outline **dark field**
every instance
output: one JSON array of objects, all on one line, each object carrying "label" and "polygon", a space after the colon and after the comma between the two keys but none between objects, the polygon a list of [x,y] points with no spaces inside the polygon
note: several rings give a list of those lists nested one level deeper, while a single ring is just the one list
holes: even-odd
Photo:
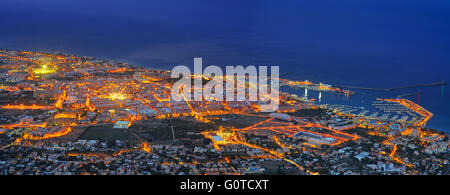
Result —
[{"label": "dark field", "polygon": [[93,140],[112,141],[119,140],[131,143],[139,143],[138,139],[132,134],[125,129],[116,129],[112,128],[112,125],[101,125],[103,126],[88,127],[86,131],[82,134],[80,135],[79,139],[88,140]]}]

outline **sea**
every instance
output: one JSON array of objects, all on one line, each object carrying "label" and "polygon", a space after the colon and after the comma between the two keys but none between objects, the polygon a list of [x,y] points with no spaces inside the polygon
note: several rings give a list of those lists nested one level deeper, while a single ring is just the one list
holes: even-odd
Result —
[{"label": "sea", "polygon": [[[110,59],[158,69],[171,69],[177,65],[193,66],[193,57],[202,57],[205,65],[217,65],[223,67],[229,65],[279,66],[282,77],[293,80],[306,80],[335,85],[380,88],[391,88],[444,81],[450,81],[450,0],[404,0],[334,1],[330,0],[312,1],[273,1],[265,0],[231,1],[177,0],[153,1],[107,1],[69,0],[65,1],[1,0],[0,5],[0,48],[37,51],[58,52]],[[385,93],[365,91],[366,95],[352,96],[348,99],[340,96],[323,94],[321,102],[326,103],[356,105],[370,104],[376,97],[393,97],[421,92],[420,100],[415,94],[407,97],[435,114],[427,126],[450,133],[450,100],[447,87],[436,86],[423,88],[413,88]],[[305,91],[286,89],[301,96]],[[310,97],[318,95],[311,92]]]}]

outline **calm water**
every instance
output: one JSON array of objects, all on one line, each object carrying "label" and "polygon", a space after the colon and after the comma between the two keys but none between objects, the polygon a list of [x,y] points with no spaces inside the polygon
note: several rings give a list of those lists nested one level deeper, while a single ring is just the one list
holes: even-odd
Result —
[{"label": "calm water", "polygon": [[[325,0],[312,2],[252,0],[244,1],[231,0],[222,3],[203,0],[185,1],[168,0],[147,2],[129,1],[75,0],[59,1],[43,0],[39,1],[27,0],[1,0],[0,5],[0,47],[6,48],[42,51],[53,51],[115,59],[139,65],[169,69],[178,64],[193,65],[192,57],[203,57],[205,65],[279,65],[281,73],[292,73],[284,76],[291,79],[308,80],[330,84],[388,88],[407,85],[450,80],[450,2],[446,0],[398,0],[340,1]],[[436,115],[428,125],[431,127],[450,131],[450,99],[447,92],[442,96],[440,87],[422,89],[421,104]],[[401,91],[381,96],[392,96],[420,91],[416,89]],[[334,97],[324,96],[324,101],[339,101]],[[351,103],[361,101],[351,99]]]}]

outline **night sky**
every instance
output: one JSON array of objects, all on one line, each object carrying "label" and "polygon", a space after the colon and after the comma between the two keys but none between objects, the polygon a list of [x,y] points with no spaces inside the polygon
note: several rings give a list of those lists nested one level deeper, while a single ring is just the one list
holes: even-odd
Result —
[{"label": "night sky", "polygon": [[[50,51],[114,59],[140,65],[169,69],[178,64],[193,65],[192,57],[203,57],[206,65],[280,65],[280,72],[294,72],[289,77],[293,79],[306,79],[340,85],[350,85],[374,87],[390,87],[450,80],[450,0],[325,0],[303,1],[233,0],[221,1],[199,0],[163,0],[159,1],[113,0],[0,0],[0,48],[40,51]],[[448,95],[442,97],[440,88],[426,89],[423,97],[424,105],[438,116],[431,122],[432,127],[446,128],[450,127],[450,108]]]}]

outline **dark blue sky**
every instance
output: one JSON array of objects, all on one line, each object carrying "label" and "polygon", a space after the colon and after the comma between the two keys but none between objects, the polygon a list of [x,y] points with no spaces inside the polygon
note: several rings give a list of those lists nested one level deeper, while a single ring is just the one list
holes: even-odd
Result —
[{"label": "dark blue sky", "polygon": [[[169,69],[176,64],[192,65],[192,58],[198,56],[203,57],[206,64],[225,65],[280,65],[280,72],[295,72],[289,77],[347,85],[357,85],[379,87],[390,87],[445,80],[450,81],[450,0],[322,0],[307,1],[232,0],[222,1],[200,0],[163,0],[159,1],[115,0],[0,0],[0,47],[15,49],[64,52],[73,54],[95,56],[125,61],[140,65],[150,65]],[[439,104],[435,103],[428,105],[431,110],[446,116],[445,121],[437,125],[450,127],[447,117],[450,113],[449,103]],[[437,102],[433,93],[424,94],[424,101]]]}]

